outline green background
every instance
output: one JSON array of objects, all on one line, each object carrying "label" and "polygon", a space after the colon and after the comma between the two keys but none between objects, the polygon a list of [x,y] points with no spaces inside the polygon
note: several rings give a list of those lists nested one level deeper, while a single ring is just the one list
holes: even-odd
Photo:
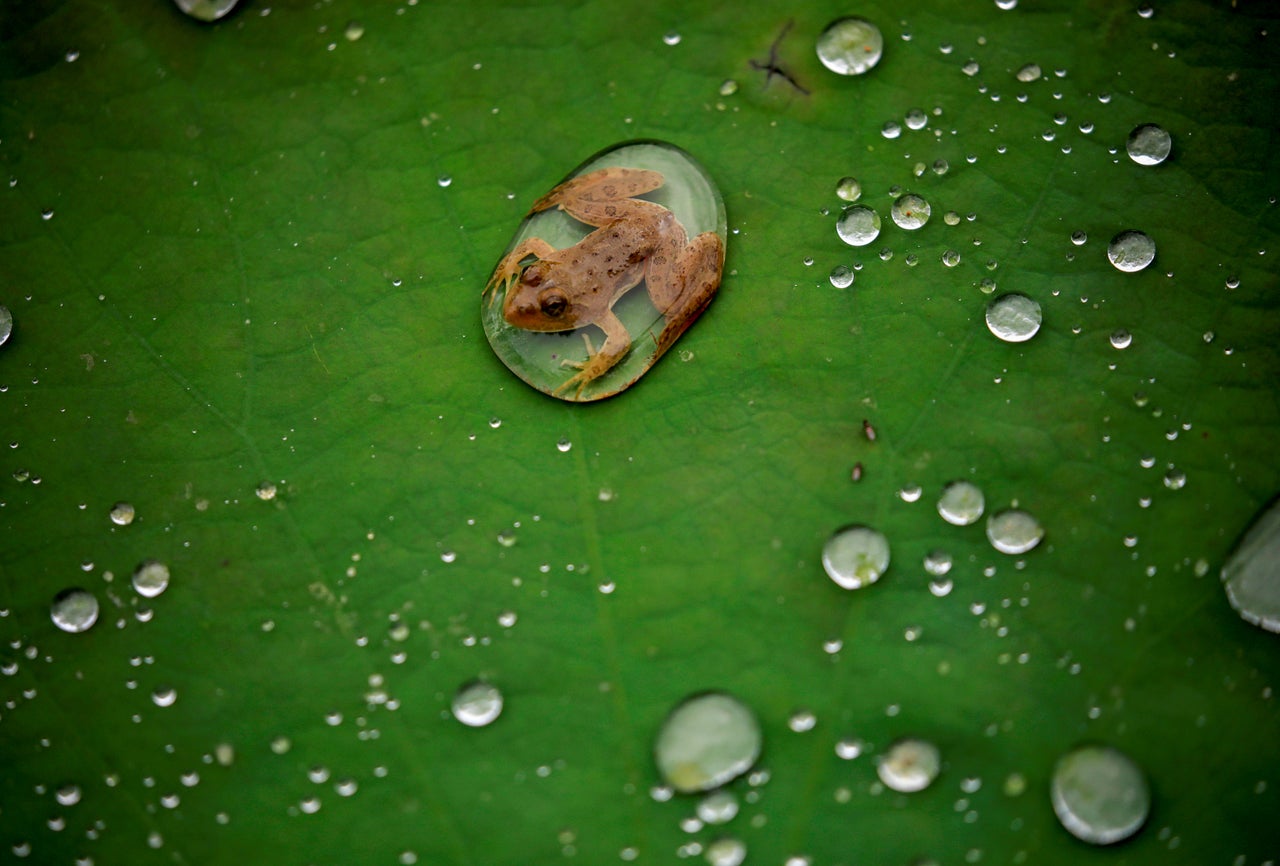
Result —
[{"label": "green background", "polygon": [[[0,754],[0,857],[46,863],[500,864],[678,862],[678,847],[730,832],[747,842],[750,864],[907,862],[1257,864],[1278,858],[1277,637],[1245,624],[1228,606],[1215,575],[1233,540],[1280,486],[1277,319],[1277,20],[1263,3],[1163,2],[1145,19],[1128,3],[911,1],[862,4],[579,4],[255,2],[213,27],[186,19],[166,2],[31,1],[0,6],[1,297],[16,325],[0,356]],[[530,202],[597,149],[644,136],[685,147],[721,185],[731,230],[723,289],[709,311],[634,389],[597,405],[563,405],[524,386],[491,354],[480,326],[480,290]],[[654,802],[650,742],[665,713],[690,691],[727,688],[754,709],[764,727],[766,784],[734,783],[743,811],[728,827],[685,833],[691,798]],[[1149,773],[1155,805],[1143,834],[1116,849],[1092,850],[1057,825],[1046,796],[1054,760],[1085,739],[1121,747]],[[983,487],[990,512],[1017,502],[1045,525],[1045,542],[1022,558],[995,553],[978,526],[946,526],[933,508],[942,484],[958,477]],[[850,594],[825,578],[818,557],[828,534],[857,521],[889,536],[894,564],[877,585]],[[823,25],[852,12],[879,23],[886,55],[872,74],[847,80],[824,71],[812,51]],[[906,734],[937,743],[945,766],[930,790],[905,796],[875,786],[874,756]],[[1040,301],[1045,325],[1030,343],[1002,344],[985,330],[983,278]],[[886,223],[874,245],[853,250],[835,236],[835,182],[854,174]],[[451,693],[479,675],[501,686],[508,705],[490,728],[466,729],[447,715]],[[51,597],[76,584],[95,592],[104,609],[91,632],[64,635],[48,619]],[[1106,239],[1128,227],[1148,232],[1160,250],[1152,268],[1124,275],[1105,261]],[[1130,128],[1151,121],[1173,133],[1174,156],[1157,168],[1135,166],[1122,149]],[[934,218],[910,235],[886,219],[893,185],[929,198]],[[173,582],[156,600],[136,598],[127,578],[146,557],[168,562]],[[936,547],[954,555],[954,591],[934,598],[920,560]],[[887,141],[879,128],[918,106],[930,125]],[[851,290],[830,287],[830,268],[862,262]],[[866,741],[866,754],[846,763],[832,749],[846,735]],[[107,513],[121,499],[137,507],[135,523],[114,528]],[[786,720],[802,708],[817,716],[813,731],[792,733]],[[54,791],[78,784],[81,802],[59,806]],[[1022,84],[1014,72],[1032,61],[1045,76]],[[1011,773],[1027,781],[1021,797],[1003,793]],[[1107,339],[1119,327],[1134,335],[1122,352]],[[1171,466],[1188,480],[1176,491],[1161,481]],[[211,758],[220,743],[235,749],[229,767]],[[164,686],[178,690],[172,707],[151,701]]]}]

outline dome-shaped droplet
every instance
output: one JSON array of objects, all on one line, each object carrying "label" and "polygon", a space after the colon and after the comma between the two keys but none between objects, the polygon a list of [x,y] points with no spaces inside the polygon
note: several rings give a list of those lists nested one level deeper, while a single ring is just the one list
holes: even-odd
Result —
[{"label": "dome-shaped droplet", "polygon": [[862,192],[860,182],[855,178],[851,176],[845,176],[838,181],[835,188],[836,195],[841,199],[850,203],[856,202],[860,197]]},{"label": "dome-shaped droplet", "polygon": [[1108,259],[1117,269],[1127,272],[1135,272],[1144,269],[1153,261],[1156,251],[1155,243],[1150,237],[1139,231],[1129,230],[1120,233],[1113,237],[1108,246],[1107,253]]},{"label": "dome-shaped droplet", "polygon": [[154,560],[146,560],[137,566],[132,576],[132,583],[138,594],[149,598],[158,596],[166,590],[170,579],[170,572],[167,564]]},{"label": "dome-shaped droplet", "polygon": [[1237,542],[1222,568],[1221,575],[1230,604],[1246,621],[1273,632],[1280,632],[1280,496],[1262,510]]},{"label": "dome-shaped droplet", "polygon": [[0,304],[0,346],[3,346],[9,339],[12,333],[13,327],[13,321],[12,314],[6,306]]},{"label": "dome-shaped droplet", "polygon": [[704,853],[704,858],[710,866],[740,866],[745,860],[748,852],[745,844],[742,840],[732,837],[722,837],[708,844]]},{"label": "dome-shaped droplet", "polygon": [[489,725],[501,714],[503,707],[503,695],[497,687],[489,683],[477,680],[465,685],[458,690],[453,699],[451,708],[454,716],[459,722],[470,727],[481,727]]},{"label": "dome-shaped droplet", "polygon": [[122,526],[128,525],[132,523],[136,514],[134,506],[127,502],[117,502],[110,509],[109,516],[112,523]]},{"label": "dome-shaped droplet", "polygon": [[1123,350],[1132,344],[1132,336],[1130,332],[1122,328],[1112,332],[1109,339],[1110,343],[1114,348]]},{"label": "dome-shaped droplet", "polygon": [[70,588],[60,592],[54,597],[50,612],[53,623],[64,632],[75,633],[86,631],[96,623],[99,612],[99,603],[93,594],[81,588]]},{"label": "dome-shaped droplet", "polygon": [[896,741],[877,762],[877,773],[884,784],[893,790],[906,793],[917,792],[929,786],[939,774],[941,764],[939,751],[934,744],[920,739],[909,738]]},{"label": "dome-shaped droplet", "polygon": [[1005,342],[1024,342],[1034,337],[1040,328],[1042,317],[1040,305],[1032,299],[1019,293],[1009,293],[996,298],[989,303],[985,317],[987,325],[992,334]]},{"label": "dome-shaped droplet", "polygon": [[736,796],[730,790],[720,790],[708,794],[700,800],[696,808],[696,812],[700,820],[709,825],[715,825],[727,823],[735,817],[739,810],[739,804]]},{"label": "dome-shaped droplet", "polygon": [[816,52],[823,65],[832,72],[843,75],[858,75],[867,72],[880,61],[883,51],[883,36],[876,25],[860,17],[845,17],[830,23],[816,40]]},{"label": "dome-shaped droplet", "polygon": [[984,508],[984,497],[981,489],[971,482],[961,480],[950,483],[945,487],[937,505],[938,512],[947,522],[957,526],[966,526],[975,522],[982,516]]},{"label": "dome-shaped droplet", "polygon": [[906,230],[916,230],[926,225],[931,213],[931,208],[928,202],[920,196],[913,193],[906,193],[896,199],[892,206],[891,211],[892,218],[896,225]]},{"label": "dome-shaped droplet", "polygon": [[1150,791],[1142,771],[1130,758],[1114,748],[1097,745],[1085,745],[1067,753],[1056,764],[1052,778],[1051,797],[1054,810],[1063,826],[1076,837],[1095,845],[1107,845],[1127,839],[1137,832],[1146,821],[1150,808]]},{"label": "dome-shaped droplet", "polygon": [[1134,162],[1145,166],[1161,164],[1169,155],[1172,148],[1172,140],[1170,134],[1160,126],[1153,124],[1143,124],[1132,130],[1126,142],[1127,153]]},{"label": "dome-shaped droplet", "polygon": [[655,741],[654,757],[663,780],[675,790],[686,793],[714,789],[747,772],[758,758],[761,747],[761,728],[753,712],[734,696],[721,692],[707,692],[689,697],[674,708],[663,723]]},{"label": "dome-shaped droplet", "polygon": [[953,558],[951,554],[944,550],[936,549],[927,554],[924,558],[923,563],[924,568],[927,573],[934,576],[941,576],[946,574],[951,570],[953,563]]},{"label": "dome-shaped droplet", "polygon": [[864,205],[854,205],[844,209],[837,223],[837,232],[842,241],[852,246],[864,246],[872,242],[878,237],[881,227],[881,219],[876,211]]},{"label": "dome-shaped droplet", "polygon": [[211,22],[221,19],[232,11],[238,4],[240,0],[174,0],[176,6],[187,15],[200,21]]},{"label": "dome-shaped droplet", "polygon": [[843,289],[847,288],[853,284],[855,280],[855,272],[849,267],[842,265],[838,265],[832,269],[829,275],[829,280],[832,286],[836,288]]},{"label": "dome-shaped droplet", "polygon": [[1041,78],[1042,74],[1041,67],[1035,63],[1028,63],[1019,69],[1016,74],[1017,80],[1024,83],[1028,83],[1033,82]]},{"label": "dome-shaped droplet", "polygon": [[822,557],[823,566],[828,576],[841,587],[852,590],[866,586],[877,581],[890,564],[890,550],[887,538],[877,530],[861,525],[851,525],[839,530],[830,537],[824,546]]},{"label": "dome-shaped droplet", "polygon": [[1036,518],[1024,511],[1016,509],[1007,509],[991,515],[988,520],[986,530],[989,541],[996,550],[1006,554],[1015,555],[1027,552],[1036,547],[1043,537],[1044,531]]}]

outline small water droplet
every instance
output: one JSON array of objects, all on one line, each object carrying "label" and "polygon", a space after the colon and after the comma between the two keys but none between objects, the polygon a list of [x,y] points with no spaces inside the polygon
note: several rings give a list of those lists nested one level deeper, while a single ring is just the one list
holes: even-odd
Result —
[{"label": "small water droplet", "polygon": [[1146,821],[1150,807],[1150,791],[1142,771],[1128,756],[1111,747],[1099,745],[1085,745],[1065,754],[1056,764],[1052,777],[1051,797],[1054,810],[1064,828],[1081,840],[1098,845],[1108,845],[1127,839],[1136,833]]},{"label": "small water droplet", "polygon": [[854,246],[864,246],[874,241],[880,233],[881,219],[877,212],[864,205],[854,205],[844,209],[837,223],[837,234],[845,243]]},{"label": "small water droplet", "polygon": [[988,520],[986,530],[989,541],[996,550],[1005,554],[1014,555],[1025,553],[1036,547],[1043,538],[1044,531],[1037,520],[1027,512],[1017,509],[1007,509],[991,515]]},{"label": "small water droplet", "polygon": [[657,766],[665,782],[677,791],[687,793],[715,789],[747,772],[758,758],[761,746],[761,730],[758,720],[749,708],[731,695],[721,692],[708,692],[689,697],[676,706],[663,722],[655,741],[654,755]]},{"label": "small water droplet", "polygon": [[1127,272],[1140,271],[1150,265],[1155,256],[1156,248],[1151,238],[1140,231],[1129,230],[1121,232],[1112,238],[1108,246],[1107,253],[1108,259],[1117,269]]},{"label": "small water droplet", "polygon": [[970,60],[962,68],[962,72],[966,75],[970,77],[977,75],[980,70],[980,65],[975,61]]},{"label": "small water droplet", "polygon": [[1163,480],[1166,487],[1172,490],[1178,490],[1183,488],[1186,483],[1186,473],[1175,468],[1171,468],[1166,473]]},{"label": "small water droplet", "polygon": [[925,570],[929,575],[940,576],[947,574],[951,570],[953,563],[953,559],[950,553],[942,550],[933,550],[924,557],[923,564]]},{"label": "small water droplet", "polygon": [[860,183],[857,179],[851,176],[845,176],[838,181],[835,187],[835,192],[838,198],[851,203],[855,202],[860,198],[862,191]]},{"label": "small water droplet", "polygon": [[815,714],[808,710],[799,710],[792,714],[788,720],[788,726],[791,731],[798,733],[802,733],[810,731],[816,726],[817,719]]},{"label": "small water droplet", "polygon": [[1126,150],[1129,156],[1135,163],[1145,166],[1157,165],[1165,161],[1172,149],[1172,140],[1170,134],[1160,126],[1153,124],[1143,124],[1133,129],[1129,135],[1126,144]]},{"label": "small water droplet", "polygon": [[881,133],[884,138],[890,140],[897,139],[901,134],[901,125],[895,121],[888,121],[881,127]]},{"label": "small water droplet", "polygon": [[75,633],[86,631],[95,624],[99,613],[99,603],[93,594],[81,588],[69,588],[60,592],[54,597],[50,612],[53,623],[64,632]]},{"label": "small water droplet", "polygon": [[1040,328],[1042,317],[1040,305],[1032,299],[1019,293],[1009,293],[996,298],[988,304],[985,317],[988,328],[993,335],[1006,342],[1024,342],[1034,337]]},{"label": "small water droplet", "polygon": [[344,36],[348,41],[353,42],[357,41],[363,37],[365,30],[363,24],[355,20],[351,20],[346,25],[344,29]]},{"label": "small water droplet", "polygon": [[1028,83],[1033,82],[1041,78],[1042,74],[1041,67],[1035,63],[1028,63],[1019,69],[1016,74],[1017,81]]},{"label": "small water droplet", "polygon": [[908,738],[896,741],[877,762],[877,773],[882,782],[891,789],[905,793],[917,792],[929,786],[940,772],[940,753],[936,746],[924,740]]},{"label": "small water droplet", "polygon": [[109,514],[110,519],[114,524],[122,526],[128,525],[132,523],[135,517],[135,510],[133,505],[127,502],[117,502],[111,508]]},{"label": "small water droplet", "polygon": [[149,598],[155,597],[163,593],[167,588],[170,578],[170,572],[167,565],[156,560],[148,559],[139,564],[135,569],[132,575],[132,584],[135,590],[139,595]]},{"label": "small water droplet", "polygon": [[482,681],[476,680],[462,686],[456,693],[452,701],[452,713],[459,722],[470,727],[483,727],[492,723],[501,714],[503,707],[503,695],[496,686]]},{"label": "small water droplet", "polygon": [[557,450],[563,453],[568,452],[572,447],[571,441],[566,438],[562,438],[556,442],[556,446]]},{"label": "small water droplet", "polygon": [[702,798],[697,805],[696,810],[699,819],[707,825],[718,825],[727,823],[735,817],[739,810],[739,804],[735,795],[730,791],[722,789],[711,793]]},{"label": "small water droplet", "polygon": [[924,110],[917,108],[912,108],[907,111],[904,118],[905,123],[908,128],[912,130],[919,130],[925,127],[928,122],[928,115]]},{"label": "small water droplet", "polygon": [[13,329],[13,318],[11,313],[6,306],[0,304],[0,346],[5,345],[11,336]]},{"label": "small water droplet", "polygon": [[721,96],[730,96],[736,93],[738,89],[738,83],[733,79],[726,79],[721,84],[718,91]]},{"label": "small water droplet", "polygon": [[255,489],[255,494],[261,501],[272,501],[276,496],[278,491],[276,485],[269,481],[262,481]]},{"label": "small water droplet", "polygon": [[741,840],[733,837],[723,837],[710,842],[705,849],[704,858],[710,866],[740,866],[745,861],[747,854],[747,847]]},{"label": "small water droplet", "polygon": [[913,193],[906,193],[896,199],[891,208],[891,216],[896,225],[906,230],[914,231],[924,226],[927,222],[931,213],[931,208],[928,202],[920,196]]},{"label": "small water droplet", "polygon": [[677,31],[669,31],[662,36],[664,44],[670,46],[677,46],[681,41],[682,37]]},{"label": "small water droplet", "polygon": [[240,0],[174,0],[176,6],[187,15],[200,21],[209,22],[217,21],[231,12],[238,4]]},{"label": "small water droplet", "polygon": [[833,21],[825,28],[816,41],[816,52],[822,64],[830,71],[843,75],[860,75],[872,69],[881,59],[883,52],[883,36],[876,25],[860,17],[845,17]]},{"label": "small water droplet", "polygon": [[177,693],[176,689],[166,686],[156,688],[152,693],[151,698],[154,704],[159,707],[168,707],[173,705],[176,701],[177,697]]},{"label": "small water droplet", "polygon": [[954,267],[960,263],[961,259],[960,253],[956,250],[948,249],[943,252],[941,259],[945,267]]},{"label": "small water droplet", "polygon": [[445,188],[451,186],[452,182],[452,177],[447,174],[443,174],[438,177],[437,181],[438,187]]},{"label": "small water droplet", "polygon": [[842,588],[852,590],[875,583],[886,570],[890,562],[890,550],[887,538],[875,529],[860,525],[852,525],[840,529],[830,537],[824,546],[822,554],[822,562],[827,575]]},{"label": "small water droplet", "polygon": [[[981,489],[970,481],[958,480],[946,485],[936,506],[940,516],[950,524],[958,526],[967,526],[977,521],[983,515],[985,500]],[[926,570],[930,562],[926,557]],[[948,568],[950,563],[948,558]]]},{"label": "small water droplet", "polygon": [[1112,332],[1109,339],[1111,344],[1114,348],[1122,350],[1128,348],[1132,342],[1132,335],[1125,329],[1121,328]]},{"label": "small water droplet", "polygon": [[855,272],[849,267],[842,265],[838,265],[831,270],[829,276],[829,280],[832,286],[839,289],[846,289],[854,283],[855,279]]}]

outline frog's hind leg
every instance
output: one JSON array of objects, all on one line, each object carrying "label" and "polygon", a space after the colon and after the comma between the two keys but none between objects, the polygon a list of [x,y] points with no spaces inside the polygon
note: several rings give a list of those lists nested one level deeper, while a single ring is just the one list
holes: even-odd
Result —
[{"label": "frog's hind leg", "polygon": [[655,359],[664,353],[709,305],[720,283],[725,252],[722,239],[715,232],[704,232],[685,244],[683,228],[669,233],[667,239],[647,262],[646,279],[651,300],[665,319],[665,324],[657,339]]},{"label": "frog's hind leg", "polygon": [[560,208],[581,222],[598,227],[632,213],[637,206],[643,205],[647,208],[659,207],[650,203],[628,201],[662,186],[665,177],[659,172],[651,170],[611,167],[590,172],[562,183],[537,200],[530,209],[530,215],[553,208]]}]

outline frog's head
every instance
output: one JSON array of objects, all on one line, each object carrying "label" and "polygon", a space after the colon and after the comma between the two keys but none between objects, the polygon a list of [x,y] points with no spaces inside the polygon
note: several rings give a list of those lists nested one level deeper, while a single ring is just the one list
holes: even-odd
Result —
[{"label": "frog's head", "polygon": [[578,327],[578,314],[574,304],[570,301],[569,292],[558,284],[555,271],[548,262],[537,261],[525,268],[506,293],[503,308],[503,316],[509,324],[520,329],[543,332],[556,332],[570,330]]}]

